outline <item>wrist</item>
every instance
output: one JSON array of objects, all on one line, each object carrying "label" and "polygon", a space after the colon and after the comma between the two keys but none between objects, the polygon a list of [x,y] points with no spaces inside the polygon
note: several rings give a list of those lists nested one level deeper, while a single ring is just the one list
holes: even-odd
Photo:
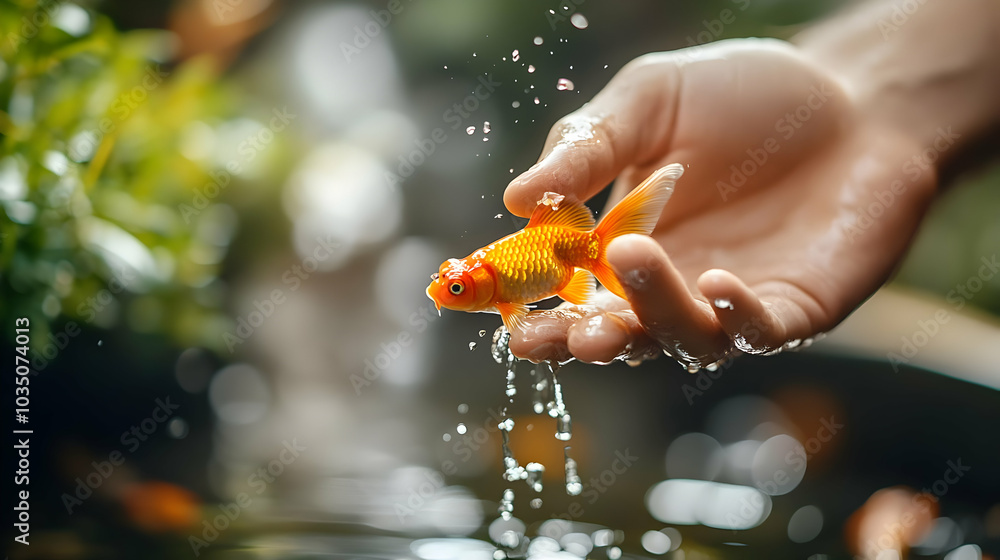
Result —
[{"label": "wrist", "polygon": [[933,149],[943,153],[938,163],[951,158],[962,147],[1000,124],[1000,72],[995,61],[1000,52],[1000,4],[994,0],[928,0],[908,13],[892,2],[876,1],[840,15],[802,33],[793,39],[807,58],[839,78],[850,96],[860,118],[888,127],[911,139],[918,150]]}]

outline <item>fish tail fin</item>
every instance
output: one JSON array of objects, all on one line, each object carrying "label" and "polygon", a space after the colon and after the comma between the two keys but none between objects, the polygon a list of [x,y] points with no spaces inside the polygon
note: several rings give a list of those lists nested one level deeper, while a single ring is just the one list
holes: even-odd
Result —
[{"label": "fish tail fin", "polygon": [[620,297],[625,298],[624,289],[607,261],[606,250],[611,241],[620,236],[628,234],[650,235],[654,228],[662,212],[664,206],[674,191],[674,185],[684,172],[683,166],[678,163],[673,163],[657,170],[613,207],[600,221],[594,229],[599,245],[598,258],[591,271],[605,288]]}]

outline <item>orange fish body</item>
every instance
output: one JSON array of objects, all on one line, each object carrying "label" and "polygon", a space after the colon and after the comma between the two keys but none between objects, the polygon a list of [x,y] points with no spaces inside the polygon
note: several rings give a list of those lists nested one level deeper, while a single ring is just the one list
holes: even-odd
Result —
[{"label": "orange fish body", "polygon": [[518,327],[528,310],[527,304],[556,295],[574,304],[587,304],[594,292],[593,275],[609,290],[620,297],[625,297],[624,290],[608,263],[604,252],[612,239],[630,233],[650,235],[683,170],[681,164],[672,164],[658,170],[611,209],[596,227],[592,213],[581,203],[561,205],[562,196],[549,192],[538,204],[525,228],[476,251],[463,259],[450,259],[442,264],[426,291],[437,307],[470,312],[499,312],[508,331]]}]

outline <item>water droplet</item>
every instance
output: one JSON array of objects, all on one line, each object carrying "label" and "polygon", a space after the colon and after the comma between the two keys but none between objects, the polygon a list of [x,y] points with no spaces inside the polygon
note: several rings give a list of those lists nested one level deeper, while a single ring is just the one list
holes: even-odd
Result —
[{"label": "water droplet", "polygon": [[701,368],[700,364],[696,363],[691,363],[693,364],[688,364],[686,367],[687,371],[692,374],[695,374],[699,372]]},{"label": "water droplet", "polygon": [[713,302],[716,308],[722,309],[726,309],[733,310],[734,308],[730,300],[726,298],[716,298]]},{"label": "water droplet", "polygon": [[514,494],[513,490],[508,488],[503,492],[498,511],[500,513],[504,520],[510,520],[513,509]]},{"label": "water droplet", "polygon": [[502,213],[498,213],[498,214],[494,216],[494,219],[498,219],[502,218],[503,214]]},{"label": "water droplet", "polygon": [[605,69],[609,68],[608,67],[607,63],[603,68]]},{"label": "water droplet", "polygon": [[97,344],[98,347],[103,346],[103,340],[99,340]]},{"label": "water droplet", "polygon": [[530,502],[530,507],[533,509],[540,509],[543,504],[543,502],[541,498],[533,498]]},{"label": "water droplet", "polygon": [[491,130],[491,126],[489,122],[490,121],[484,121],[483,128],[483,132],[484,134],[488,134]]},{"label": "water droplet", "polygon": [[490,139],[486,137],[485,136],[482,140],[485,142],[486,142]]},{"label": "water droplet", "polygon": [[518,61],[520,57],[519,50],[515,49],[512,53],[512,61],[516,62]]},{"label": "water droplet", "polygon": [[527,69],[528,73],[534,73],[536,69],[535,68],[533,65],[529,65]]},{"label": "water droplet", "polygon": [[574,83],[570,80],[566,78],[559,78],[557,82],[556,89],[560,91],[572,91],[575,87]]},{"label": "water droplet", "polygon": [[474,351],[476,349],[477,345],[477,343],[473,341],[474,342],[469,342],[469,349],[470,351]]},{"label": "water droplet", "polygon": [[474,126],[468,126],[466,130],[467,134],[470,135],[474,134],[476,130],[476,127]]},{"label": "water droplet", "polygon": [[534,99],[534,103],[537,105],[540,104],[540,101],[538,97],[535,97]]},{"label": "water droplet", "polygon": [[466,414],[469,410],[469,405],[465,403],[462,403],[458,405],[457,409],[458,413],[462,414]]},{"label": "water droplet", "polygon": [[520,106],[520,102],[518,101],[513,101],[511,105],[512,105],[513,108],[519,108]]},{"label": "water droplet", "polygon": [[541,492],[543,489],[543,481],[542,481],[545,469],[544,465],[536,462],[532,462],[527,464],[525,468],[527,476],[526,479],[527,484],[536,492]]},{"label": "water droplet", "polygon": [[579,29],[585,29],[588,27],[589,23],[587,19],[582,13],[576,13],[571,16],[570,21],[573,26]]},{"label": "water droplet", "polygon": [[464,423],[459,423],[456,428],[457,433],[461,435],[465,434],[467,432],[467,428]]},{"label": "water droplet", "polygon": [[479,337],[481,338],[485,336],[487,332],[485,329],[479,331]]},{"label": "water droplet", "polygon": [[561,441],[569,441],[572,437],[572,429],[571,416],[568,414],[564,414],[557,419],[557,427],[555,437]]},{"label": "water droplet", "polygon": [[443,441],[445,442],[449,442],[451,439],[451,434],[447,433],[444,433],[442,437]]},{"label": "water droplet", "polygon": [[622,557],[622,552],[619,547],[615,546],[608,549],[607,554],[609,560],[618,560]]},{"label": "water droplet", "polygon": [[513,429],[515,422],[510,418],[506,418],[498,424],[498,429],[509,432]]},{"label": "water droplet", "polygon": [[566,481],[565,483],[567,494],[573,496],[581,494],[583,488],[581,479],[578,474],[576,462],[570,457],[569,453],[570,447],[566,446],[564,449]]},{"label": "water droplet", "polygon": [[536,45],[542,45],[543,43],[543,38],[539,36],[537,36],[533,39],[533,43]]}]

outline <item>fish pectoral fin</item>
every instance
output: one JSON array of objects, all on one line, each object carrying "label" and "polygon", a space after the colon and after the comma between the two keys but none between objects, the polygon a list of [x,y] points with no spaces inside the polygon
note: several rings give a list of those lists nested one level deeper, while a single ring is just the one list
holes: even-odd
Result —
[{"label": "fish pectoral fin", "polygon": [[495,307],[501,316],[503,322],[508,332],[512,332],[516,329],[523,329],[523,320],[529,309],[527,305],[519,303],[497,303]]},{"label": "fish pectoral fin", "polygon": [[594,279],[591,273],[583,269],[577,268],[569,283],[561,290],[556,294],[561,298],[566,301],[576,305],[582,305],[590,302],[595,292],[595,288]]}]

